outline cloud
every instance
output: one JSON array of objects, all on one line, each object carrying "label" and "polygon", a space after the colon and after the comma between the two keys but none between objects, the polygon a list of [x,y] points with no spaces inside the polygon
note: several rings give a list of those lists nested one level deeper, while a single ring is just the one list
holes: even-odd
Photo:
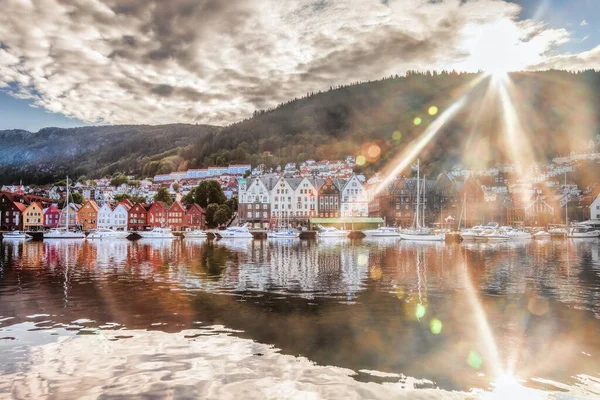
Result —
[{"label": "cloud", "polygon": [[597,70],[600,69],[600,45],[590,50],[576,54],[571,54],[557,55],[549,58],[543,62],[532,67],[532,69],[546,70],[547,69],[559,69],[580,70],[593,69]]},{"label": "cloud", "polygon": [[585,20],[583,20],[580,24],[580,26],[587,26],[588,24],[589,23]]},{"label": "cloud", "polygon": [[[507,68],[518,68],[544,64],[554,46],[569,39],[566,31],[545,28],[541,23],[518,20],[520,9],[516,4],[490,0],[471,1],[371,0],[324,1],[306,0],[88,0],[4,0],[0,21],[0,87],[16,97],[31,99],[36,106],[94,123],[155,123],[192,122],[226,124],[251,115],[254,110],[267,108],[295,97],[341,84],[378,78],[411,70],[444,69],[478,70],[497,63],[493,57],[514,60]],[[567,60],[559,62],[570,68]]]}]

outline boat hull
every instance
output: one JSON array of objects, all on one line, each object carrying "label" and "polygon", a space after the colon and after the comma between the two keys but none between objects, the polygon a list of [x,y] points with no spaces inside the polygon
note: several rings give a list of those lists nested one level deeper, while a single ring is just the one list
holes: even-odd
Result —
[{"label": "boat hull", "polygon": [[443,234],[402,234],[401,232],[400,237],[402,240],[421,241],[445,241],[445,235]]}]

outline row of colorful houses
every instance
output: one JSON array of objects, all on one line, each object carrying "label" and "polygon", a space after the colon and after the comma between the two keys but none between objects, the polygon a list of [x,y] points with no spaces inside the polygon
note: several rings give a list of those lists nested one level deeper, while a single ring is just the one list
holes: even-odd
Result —
[{"label": "row of colorful houses", "polygon": [[156,202],[148,204],[131,204],[127,199],[114,205],[106,203],[100,208],[94,200],[89,200],[82,205],[71,203],[60,209],[53,203],[44,208],[38,201],[27,204],[20,200],[15,200],[10,194],[0,193],[0,230],[16,230],[35,231],[65,226],[68,218],[69,226],[79,227],[84,231],[89,231],[99,228],[134,231],[146,230],[155,227],[168,227],[177,231],[192,229],[203,229],[205,225],[205,211],[197,204],[185,205],[178,201],[174,202],[170,206],[163,202]]}]

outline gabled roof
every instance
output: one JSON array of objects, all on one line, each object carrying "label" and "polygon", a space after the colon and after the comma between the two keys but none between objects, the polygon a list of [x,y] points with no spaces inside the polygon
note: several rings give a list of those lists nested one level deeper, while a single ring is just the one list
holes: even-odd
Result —
[{"label": "gabled roof", "polygon": [[172,203],[172,205],[168,208],[168,212],[169,211],[175,207],[177,207],[185,211],[186,209],[186,208],[181,202],[177,201],[176,201]]},{"label": "gabled roof", "polygon": [[126,199],[125,200],[118,203],[117,203],[113,209],[114,210],[119,206],[123,207],[126,211],[128,211],[132,208],[132,204]]},{"label": "gabled roof", "polygon": [[272,191],[279,179],[279,177],[278,177],[273,174],[268,174],[258,178],[264,185],[267,189],[268,191]]},{"label": "gabled roof", "polygon": [[27,207],[22,203],[18,202],[13,202],[14,205],[18,208],[20,212],[24,212],[25,211]]},{"label": "gabled roof", "polygon": [[203,214],[205,214],[205,210],[199,205],[195,203],[194,203],[187,205],[186,209],[188,212],[193,210],[197,210],[201,212]]},{"label": "gabled roof", "polygon": [[284,178],[285,181],[289,184],[292,189],[292,190],[296,190],[300,184],[303,180],[303,178]]},{"label": "gabled roof", "polygon": [[98,212],[100,208],[97,203],[93,200],[88,200],[83,206],[82,204],[82,209],[85,205],[89,204],[96,212]]}]

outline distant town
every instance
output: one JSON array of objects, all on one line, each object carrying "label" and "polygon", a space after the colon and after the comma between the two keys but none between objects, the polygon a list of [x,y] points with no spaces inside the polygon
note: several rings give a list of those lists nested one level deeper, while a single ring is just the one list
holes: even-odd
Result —
[{"label": "distant town", "polygon": [[[66,202],[66,186],[59,184],[46,186],[8,185],[2,187],[0,195],[1,230],[43,230],[68,224],[86,231],[101,228],[134,231],[145,230],[161,226],[177,231],[199,229],[222,224],[246,224],[253,229],[269,229],[282,221],[291,226],[306,226],[310,223],[370,223],[389,226],[406,227],[414,223],[417,200],[422,205],[426,224],[443,228],[478,225],[493,221],[505,225],[544,226],[572,221],[600,220],[600,185],[597,178],[598,166],[587,173],[586,184],[577,183],[568,177],[581,174],[582,162],[588,167],[600,163],[600,153],[591,152],[556,158],[546,165],[523,166],[512,164],[500,164],[486,169],[476,170],[458,165],[434,177],[429,176],[421,181],[421,199],[417,199],[417,180],[415,176],[396,176],[388,180],[380,173],[368,178],[355,172],[356,160],[351,155],[342,160],[289,163],[270,170],[264,165],[239,164],[175,172],[138,180],[131,176],[76,181],[71,184],[71,198]],[[206,208],[190,200],[190,193],[203,181],[217,181],[227,199],[234,199],[226,222],[207,218]]]}]

